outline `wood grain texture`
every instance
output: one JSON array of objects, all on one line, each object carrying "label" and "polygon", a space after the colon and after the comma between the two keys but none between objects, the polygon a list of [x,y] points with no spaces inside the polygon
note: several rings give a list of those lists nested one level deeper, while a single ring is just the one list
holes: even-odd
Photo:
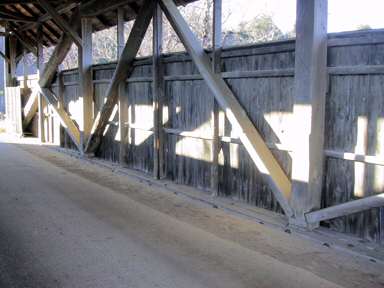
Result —
[{"label": "wood grain texture", "polygon": [[118,88],[120,83],[130,76],[132,69],[132,65],[150,23],[154,4],[152,1],[146,0],[141,8],[138,16],[134,23],[130,34],[118,62],[114,73],[106,94],[106,101],[101,109],[95,118],[92,128],[91,133],[85,148],[85,152],[90,153],[94,152],[98,147],[102,135],[118,99]]},{"label": "wood grain texture", "polygon": [[[194,131],[195,135],[199,134],[208,139],[188,139],[195,138],[166,133],[164,152],[167,177],[179,183],[195,186],[210,192],[212,132],[211,117],[213,98],[203,80],[184,80],[166,81],[165,88],[163,118],[166,127],[186,131]],[[343,73],[343,75],[330,75],[326,106],[325,149],[355,153],[358,135],[358,127],[363,127],[358,117],[366,117],[367,128],[365,155],[382,157],[384,153],[383,133],[384,105],[384,75],[350,75]],[[291,158],[289,150],[289,131],[293,105],[293,90],[294,80],[291,73],[281,77],[254,77],[226,80],[253,123],[259,130],[266,142],[286,149],[272,149],[273,154],[289,176],[291,172]],[[153,109],[151,81],[152,73],[151,57],[135,61],[131,77],[148,79],[144,82],[126,83],[126,95],[129,101],[129,121],[144,129],[130,128],[126,148],[128,167],[153,174],[153,132],[149,131],[153,122]],[[223,140],[219,155],[219,195],[282,213],[282,211],[267,184],[258,173],[241,143],[229,143]],[[278,69],[293,69],[295,60],[291,41],[281,43],[228,49],[222,52],[222,72],[274,70]],[[355,199],[355,174],[361,168],[355,169],[355,161],[326,158],[324,173],[322,200],[322,207],[327,207]],[[321,223],[338,231],[351,233],[369,240],[384,243],[384,209],[381,208]],[[383,51],[378,44],[328,47],[328,66],[384,65]],[[165,77],[175,75],[183,76],[199,73],[186,54],[164,55],[164,65]],[[94,65],[94,87],[96,109],[100,108],[116,64]],[[384,170],[376,165],[363,163],[365,183],[361,185],[366,196],[382,193],[384,189],[381,182],[384,177]],[[110,124],[107,133],[102,137],[97,156],[114,161],[118,160],[119,142],[116,138],[117,127]],[[78,96],[76,86],[65,86],[64,91],[65,107],[71,112]],[[232,130],[230,123],[220,114],[220,139],[224,136],[235,138],[237,132]],[[66,83],[77,82],[76,69],[62,74]],[[64,141],[67,146],[73,145],[68,137]],[[75,113],[70,113],[75,118]]]}]

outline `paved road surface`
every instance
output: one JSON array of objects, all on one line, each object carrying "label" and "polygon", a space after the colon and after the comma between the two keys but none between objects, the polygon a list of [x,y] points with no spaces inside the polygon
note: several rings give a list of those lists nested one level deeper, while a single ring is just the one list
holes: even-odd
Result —
[{"label": "paved road surface", "polygon": [[13,145],[0,143],[0,287],[41,288],[50,287],[141,287],[145,288],[158,287],[170,288],[209,287],[339,287],[306,270],[289,265],[221,238],[161,213],[135,201],[126,196],[94,183],[53,165]]}]

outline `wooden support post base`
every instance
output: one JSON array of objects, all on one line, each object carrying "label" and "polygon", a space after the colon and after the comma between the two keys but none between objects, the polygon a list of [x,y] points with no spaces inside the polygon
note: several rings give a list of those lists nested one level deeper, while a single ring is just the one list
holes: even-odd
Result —
[{"label": "wooden support post base", "polygon": [[96,158],[95,153],[91,152],[86,152],[82,151],[81,154],[81,156],[87,159],[91,159]]},{"label": "wooden support post base", "polygon": [[[293,225],[312,228],[306,223],[305,214],[311,211],[320,209],[322,192],[324,153],[323,149],[324,141],[325,106],[327,83],[327,0],[297,0],[296,36],[295,47],[295,72],[292,129],[290,133],[292,144],[292,169],[291,173],[292,183],[292,191],[289,203],[294,213],[290,221]],[[311,227],[316,227],[320,223],[313,223]]]},{"label": "wooden support post base", "polygon": [[305,231],[311,231],[317,228],[319,228],[319,222],[315,223],[309,223],[306,218],[304,214],[302,217],[289,217],[289,226],[294,229],[296,230]]}]

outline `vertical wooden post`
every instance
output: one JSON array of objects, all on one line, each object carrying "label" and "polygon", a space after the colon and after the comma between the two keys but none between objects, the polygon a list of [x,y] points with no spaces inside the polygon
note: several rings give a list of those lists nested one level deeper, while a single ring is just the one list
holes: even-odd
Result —
[{"label": "vertical wooden post", "polygon": [[159,179],[164,177],[164,152],[163,141],[164,137],[163,128],[163,100],[164,90],[163,67],[161,59],[163,35],[162,28],[163,24],[162,19],[162,13],[159,4],[156,4],[154,8],[153,21],[153,64],[152,68],[153,78],[153,93],[154,127],[154,177]]},{"label": "vertical wooden post", "polygon": [[10,37],[9,35],[9,42],[8,40],[9,46],[9,57],[10,61],[9,66],[9,71],[8,86],[12,87],[15,86],[16,86],[16,56],[17,42],[17,38],[11,35]]},{"label": "vertical wooden post", "polygon": [[[118,91],[119,95],[119,135],[120,140],[119,159],[120,165],[127,166],[127,162],[126,158],[127,152],[127,144],[128,126],[127,128],[128,120],[128,95],[126,95],[126,82],[122,81],[119,85]],[[117,14],[117,46],[118,60],[120,58],[125,46],[124,27],[124,10],[118,7]]]},{"label": "vertical wooden post", "polygon": [[151,20],[153,15],[153,7],[155,3],[151,0],[145,0],[141,7],[124,48],[121,56],[117,64],[116,68],[106,92],[106,100],[103,106],[95,118],[92,129],[92,133],[86,146],[86,151],[92,153],[99,147],[103,134],[111,116],[118,102],[118,88],[120,83],[124,82],[131,73],[133,69],[133,63]]},{"label": "vertical wooden post", "polygon": [[14,85],[14,81],[13,77],[15,76],[16,66],[16,45],[17,39],[9,33],[10,31],[8,25],[6,23],[6,30],[5,45],[5,56],[7,57],[8,61],[5,62],[5,71],[6,85],[7,87],[11,87]]},{"label": "vertical wooden post", "polygon": [[125,26],[124,17],[124,11],[122,8],[118,8],[117,11],[117,46],[118,52],[117,50],[118,56],[119,59],[123,51],[125,45],[124,32],[124,24]]},{"label": "vertical wooden post", "polygon": [[198,40],[181,14],[173,0],[160,0],[161,7],[181,41],[184,45],[208,87],[215,97],[222,108],[226,113],[227,118],[234,128],[242,132],[239,137],[244,146],[257,168],[269,184],[275,197],[288,217],[290,217],[293,213],[288,201],[291,194],[291,182],[285,172],[272,153],[240,103],[227,84],[222,77],[213,71],[211,61]]},{"label": "vertical wooden post", "polygon": [[[218,158],[220,149],[219,132],[219,106],[214,96],[213,98],[213,103],[212,120],[211,118],[213,132],[212,149],[212,155],[211,178],[211,188],[213,196],[218,196],[219,189],[218,166]],[[213,70],[216,74],[221,72],[221,55],[222,43],[221,39],[222,33],[222,0],[214,0],[213,5],[213,41],[212,62]]]},{"label": "vertical wooden post", "polygon": [[221,61],[222,39],[222,0],[214,0],[213,3],[213,54],[212,59],[214,71],[217,73],[221,73]]},{"label": "vertical wooden post", "polygon": [[[4,51],[5,59],[9,59],[6,61],[4,61],[4,69],[5,85],[6,87],[10,86],[10,78],[11,78],[10,74],[10,70],[9,49],[10,42],[9,38],[10,38],[9,34],[6,34],[6,37],[5,35],[3,39]],[[9,31],[7,30],[6,30],[7,32]],[[6,92],[6,89],[5,90]]]},{"label": "vertical wooden post", "polygon": [[[43,97],[41,93],[38,93],[38,137],[41,143],[45,143],[45,132],[44,127],[45,129],[44,121],[45,123],[44,110],[44,101]],[[37,65],[39,78],[42,76],[44,68],[44,62],[43,45],[41,40],[42,38],[42,27],[40,24],[37,29],[38,38],[37,47]]]},{"label": "vertical wooden post", "polygon": [[[58,97],[60,100],[60,105],[64,104],[63,103],[65,86],[64,85],[64,79],[63,74],[60,70],[58,73]],[[58,145],[64,145],[64,147],[67,147],[67,142],[66,144],[67,139],[68,138],[64,136],[62,140],[61,138],[63,135],[62,133],[63,129],[62,125],[61,125],[59,117],[56,117],[58,124],[58,137],[54,139],[56,139],[58,141]],[[65,142],[61,143],[63,139],[64,141]]]},{"label": "vertical wooden post", "polygon": [[82,47],[78,46],[79,69],[80,101],[79,106],[81,110],[81,118],[83,118],[79,121],[80,135],[80,146],[83,148],[81,152],[83,154],[84,147],[88,140],[91,131],[93,120],[93,94],[92,71],[92,19],[85,17],[81,19]]},{"label": "vertical wooden post", "polygon": [[[23,54],[22,60],[23,68],[23,83],[22,87],[23,87],[21,91],[21,96],[24,97],[27,92],[28,86],[28,73],[26,57],[27,55],[27,51],[23,45],[23,50],[22,54]],[[20,128],[24,131],[23,129],[24,127]],[[30,89],[31,93],[33,93],[32,90],[31,91]],[[21,107],[22,109],[24,108],[22,107]],[[22,92],[23,90],[23,94]]]},{"label": "vertical wooden post", "polygon": [[[291,206],[294,211],[294,216],[289,220],[292,225],[304,227],[307,225],[304,214],[310,211],[319,209],[321,202],[323,164],[324,118],[327,76],[327,0],[297,0],[295,75],[294,116],[294,124],[291,137],[293,141],[292,178],[292,187]],[[319,224],[315,222],[311,228],[315,228]]]},{"label": "vertical wooden post", "polygon": [[27,53],[25,48],[23,46],[23,61],[22,59],[23,63],[23,89],[27,89],[28,87],[28,78],[27,63],[26,59]]}]

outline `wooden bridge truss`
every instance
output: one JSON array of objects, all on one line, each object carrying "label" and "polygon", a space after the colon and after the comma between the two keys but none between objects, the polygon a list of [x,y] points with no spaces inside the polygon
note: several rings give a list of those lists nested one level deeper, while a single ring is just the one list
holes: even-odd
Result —
[{"label": "wooden bridge truss", "polygon": [[[32,92],[23,110],[23,126],[26,127],[36,113],[42,114],[43,101],[46,101],[58,116],[64,128],[82,154],[94,153],[100,144],[102,135],[117,104],[119,108],[120,139],[125,139],[127,133],[125,127],[127,120],[127,100],[122,91],[122,84],[132,71],[135,58],[151,20],[153,18],[153,72],[154,142],[154,177],[163,178],[162,166],[165,160],[162,147],[163,143],[162,106],[164,83],[162,63],[162,13],[165,14],[215,98],[216,102],[225,112],[227,118],[231,124],[239,133],[241,141],[256,166],[265,178],[288,219],[291,225],[312,229],[318,227],[320,221],[342,216],[372,208],[384,206],[384,194],[373,196],[320,210],[324,153],[324,110],[327,80],[327,0],[297,0],[296,45],[294,76],[295,80],[293,123],[297,128],[296,136],[292,143],[292,177],[287,175],[273,155],[262,137],[220,73],[221,35],[221,0],[214,0],[213,50],[212,57],[208,55],[177,8],[177,4],[184,4],[189,1],[160,0],[128,1],[114,0],[107,6],[104,0],[94,0],[59,4],[54,1],[41,0],[31,1],[10,1],[1,1],[1,7],[12,5],[16,8],[13,13],[5,9],[0,12],[0,20],[7,29],[0,34],[6,37],[7,48],[5,53],[0,54],[6,60],[7,70],[7,86],[14,86],[15,69],[18,59],[17,42],[21,43],[24,49],[37,55],[39,66],[39,87]],[[98,114],[93,118],[93,98],[91,70],[92,66],[92,42],[93,22],[96,17],[99,22],[108,22],[108,17],[102,16],[109,9],[117,9],[117,15],[110,25],[117,24],[118,34],[119,59],[106,93],[106,101]],[[62,99],[49,88],[56,76],[58,67],[65,57],[73,43],[77,45],[79,53],[80,103],[83,118],[75,124],[62,105]],[[214,125],[212,173],[212,191],[218,191],[218,109],[214,109]],[[42,51],[43,44],[56,44],[55,49],[47,64],[43,68]],[[37,17],[27,16],[21,12],[27,8],[32,9],[34,3],[46,11]],[[124,40],[124,20],[136,19],[127,41]],[[39,125],[39,135],[43,141],[44,127],[40,120]],[[121,140],[120,159],[124,158],[124,142]],[[24,6],[30,2],[31,6]],[[36,38],[33,34],[36,29]]]}]

